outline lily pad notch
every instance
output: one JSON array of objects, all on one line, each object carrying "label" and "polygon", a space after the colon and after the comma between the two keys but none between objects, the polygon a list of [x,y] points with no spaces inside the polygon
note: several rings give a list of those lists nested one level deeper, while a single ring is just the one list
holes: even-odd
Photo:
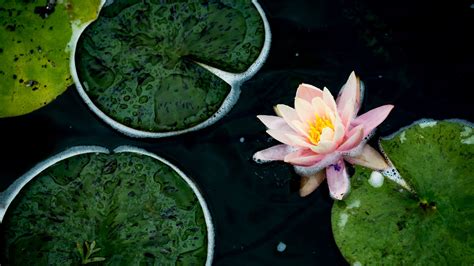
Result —
[{"label": "lily pad notch", "polygon": [[[239,97],[242,84],[253,76],[261,69],[269,54],[271,42],[271,35],[270,26],[263,9],[257,0],[252,0],[251,2],[257,11],[262,21],[265,36],[264,37],[263,45],[257,58],[244,72],[238,73],[234,73],[222,70],[205,63],[199,62],[193,62],[197,65],[210,72],[210,73],[230,86],[230,90],[216,111],[205,120],[187,128],[167,131],[157,131],[138,129],[127,125],[110,116],[100,108],[97,105],[88,94],[86,89],[79,77],[75,56],[76,50],[74,50],[74,56],[75,60],[71,60],[71,68],[72,76],[78,92],[81,97],[90,109],[101,119],[113,128],[126,135],[131,137],[142,138],[158,138],[178,135],[204,128],[213,124],[222,118],[230,111],[237,101]],[[105,6],[109,5],[108,1]]]},{"label": "lily pad notch", "polygon": [[175,172],[189,186],[196,197],[203,212],[204,218],[206,224],[207,244],[207,256],[205,265],[210,266],[212,263],[214,255],[215,239],[215,231],[210,212],[206,202],[195,182],[179,169],[168,161],[154,154],[139,148],[131,146],[120,146],[111,151],[105,148],[98,146],[79,146],[70,148],[65,151],[55,155],[38,164],[15,181],[4,191],[0,193],[0,223],[3,223],[5,216],[10,205],[20,193],[25,186],[36,177],[40,175],[43,171],[60,162],[68,159],[72,157],[88,154],[111,154],[130,153],[152,158],[165,165]]}]

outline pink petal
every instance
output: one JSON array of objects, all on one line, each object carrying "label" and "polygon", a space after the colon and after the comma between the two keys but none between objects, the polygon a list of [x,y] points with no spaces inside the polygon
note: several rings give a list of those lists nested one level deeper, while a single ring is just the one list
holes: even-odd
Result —
[{"label": "pink petal", "polygon": [[324,127],[321,133],[320,140],[323,141],[334,141],[334,135],[335,131],[328,127]]},{"label": "pink petal", "polygon": [[310,102],[307,101],[303,99],[296,97],[295,100],[295,109],[298,116],[300,120],[304,123],[308,123],[308,121],[310,121],[314,120],[314,112]]},{"label": "pink petal", "polygon": [[364,131],[362,126],[360,126],[353,128],[348,134],[348,136],[346,140],[338,147],[338,151],[347,151],[352,149],[358,145],[360,144],[363,139],[363,135]]},{"label": "pink petal", "polygon": [[309,148],[313,146],[313,145],[307,142],[306,138],[305,138],[301,136],[290,128],[289,130],[282,130],[270,129],[265,132],[278,141],[285,144],[292,146],[307,148]]},{"label": "pink petal", "polygon": [[283,118],[276,116],[262,115],[258,115],[257,117],[267,128],[272,129],[278,129],[280,130],[289,128],[288,124],[287,124]]},{"label": "pink petal", "polygon": [[314,147],[314,145],[308,142],[307,138],[300,136],[289,134],[287,134],[288,139],[293,143],[293,146],[297,146],[306,148],[310,148]]},{"label": "pink petal", "polygon": [[332,112],[336,112],[337,108],[336,103],[333,96],[332,95],[329,90],[325,87],[323,91],[323,100],[326,104],[332,111]]},{"label": "pink petal", "polygon": [[270,129],[266,131],[271,137],[282,143],[292,146],[293,146],[296,144],[286,135],[290,132],[288,131],[278,130],[272,129]]},{"label": "pink petal", "polygon": [[295,109],[292,108],[286,105],[280,104],[279,103],[276,107],[279,113],[290,127],[294,129],[292,130],[298,131],[298,129],[293,126],[293,121],[298,120],[299,120],[299,118],[295,110]]},{"label": "pink petal", "polygon": [[326,174],[330,193],[331,197],[338,200],[342,200],[348,193],[350,189],[350,183],[349,176],[346,170],[344,161],[341,159],[339,159],[336,164],[328,166],[326,169]]},{"label": "pink petal", "polygon": [[341,157],[340,153],[336,152],[333,153],[324,155],[324,157],[318,162],[313,165],[309,166],[294,166],[294,169],[297,174],[301,176],[311,176],[324,169],[328,166],[337,162]]},{"label": "pink petal", "polygon": [[358,111],[360,106],[360,81],[358,77],[352,72],[344,86],[342,87],[338,97],[336,101],[337,105],[338,112],[341,118],[343,125],[347,128],[352,119],[354,118]]},{"label": "pink petal", "polygon": [[384,121],[394,106],[392,105],[385,105],[371,110],[356,118],[351,122],[351,126],[355,127],[361,125],[363,126],[364,132],[363,136],[365,137],[366,136],[374,130],[378,125]]},{"label": "pink petal", "polygon": [[346,133],[345,130],[344,125],[343,127],[342,123],[338,117],[337,117],[333,123],[334,125],[334,141],[339,145],[342,141],[345,134]]},{"label": "pink petal", "polygon": [[359,156],[362,152],[365,145],[366,145],[370,138],[373,134],[371,133],[370,135],[362,139],[359,144],[352,148],[348,150],[342,151],[338,151],[345,157],[355,157]]},{"label": "pink petal", "polygon": [[329,113],[330,113],[330,109],[324,102],[322,98],[314,98],[312,101],[312,106],[314,113],[320,117],[326,117],[328,112]]},{"label": "pink petal", "polygon": [[301,149],[288,154],[284,157],[284,162],[290,163],[294,165],[309,166],[314,164],[321,160],[321,159],[325,157],[322,155],[316,154],[309,149]]},{"label": "pink petal", "polygon": [[352,164],[360,165],[374,170],[383,170],[388,168],[389,166],[385,160],[380,153],[370,146],[371,145],[365,144],[362,151],[358,156],[353,157],[347,156],[344,157],[345,160]]},{"label": "pink petal", "polygon": [[326,174],[324,170],[322,170],[313,175],[309,176],[302,176],[301,179],[300,188],[299,193],[301,197],[304,197],[310,194],[323,182],[326,177]]},{"label": "pink petal", "polygon": [[285,156],[290,153],[291,149],[288,145],[282,144],[278,144],[280,145],[273,146],[264,150],[258,152],[254,154],[253,159],[256,161],[261,162],[265,162],[279,160],[277,161],[284,160]]},{"label": "pink petal", "polygon": [[308,126],[307,124],[303,124],[301,121],[297,120],[295,120],[294,122],[293,120],[292,126],[298,130],[297,132],[301,135],[307,138],[309,137],[308,130]]},{"label": "pink petal", "polygon": [[310,148],[315,152],[319,154],[327,154],[332,152],[337,149],[337,144],[335,141],[331,140],[330,141],[324,140],[320,140],[319,144]]},{"label": "pink petal", "polygon": [[318,88],[314,86],[307,84],[300,84],[298,88],[296,93],[296,97],[306,100],[307,102],[311,102],[313,98],[318,97],[322,97],[322,91]]}]

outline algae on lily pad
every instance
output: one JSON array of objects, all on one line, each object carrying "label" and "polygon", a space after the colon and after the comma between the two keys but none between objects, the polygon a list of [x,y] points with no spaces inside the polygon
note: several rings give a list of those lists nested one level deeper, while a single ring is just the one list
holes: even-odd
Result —
[{"label": "algae on lily pad", "polygon": [[182,1],[132,0],[116,0],[102,10],[98,20],[91,24],[80,38],[76,60],[79,83],[78,88],[88,104],[94,104],[93,110],[132,130],[148,132],[168,132],[185,130],[204,122],[216,115],[224,104],[227,98],[236,98],[238,93],[232,93],[243,81],[256,71],[256,61],[262,61],[268,51],[263,52],[266,39],[265,23],[255,1],[245,0]]},{"label": "algae on lily pad", "polygon": [[4,256],[8,265],[78,265],[89,262],[100,261],[101,265],[201,265],[206,264],[208,245],[205,216],[198,199],[186,181],[169,166],[151,157],[136,153],[120,152],[111,155],[107,154],[91,153],[74,156],[59,162],[45,170],[26,185],[9,208],[4,219]]},{"label": "algae on lily pad", "polygon": [[381,147],[405,180],[415,192],[409,192],[390,180],[385,180],[382,186],[372,186],[370,181],[371,170],[356,166],[356,172],[351,180],[352,192],[345,201],[335,203],[332,212],[332,226],[336,242],[345,258],[352,264],[421,265],[472,265],[474,261],[474,130],[472,124],[449,120],[447,121],[424,121],[416,123],[387,138],[382,139],[380,143]]},{"label": "algae on lily pad", "polygon": [[71,53],[74,48],[77,35],[86,24],[97,17],[102,0],[28,1],[0,0],[0,117],[7,117],[25,114],[44,106],[66,90],[73,82],[70,73],[70,61]]}]

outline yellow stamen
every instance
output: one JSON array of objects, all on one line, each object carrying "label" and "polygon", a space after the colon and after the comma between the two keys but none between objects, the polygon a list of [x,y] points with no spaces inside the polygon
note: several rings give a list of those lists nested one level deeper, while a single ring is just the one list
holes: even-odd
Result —
[{"label": "yellow stamen", "polygon": [[315,115],[315,120],[311,121],[308,121],[309,127],[309,141],[315,145],[319,143],[320,139],[323,129],[328,127],[334,130],[334,128],[333,124],[331,120],[325,117],[321,117],[317,115]]}]

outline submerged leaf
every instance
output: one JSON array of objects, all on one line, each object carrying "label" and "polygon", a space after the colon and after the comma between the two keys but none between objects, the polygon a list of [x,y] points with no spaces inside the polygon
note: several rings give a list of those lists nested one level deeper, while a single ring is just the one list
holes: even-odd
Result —
[{"label": "submerged leaf", "polygon": [[411,186],[416,193],[407,192],[393,182],[387,181],[380,186],[373,186],[369,180],[370,170],[358,166],[351,181],[352,191],[346,201],[335,203],[332,212],[332,226],[336,242],[346,259],[352,264],[358,262],[362,264],[443,265],[471,265],[474,261],[474,164],[474,143],[466,141],[473,138],[474,134],[472,125],[457,121],[430,121],[413,125],[381,141],[381,146],[403,177]]},{"label": "submerged leaf", "polygon": [[201,63],[229,72],[244,72],[257,60],[264,44],[265,34],[263,19],[251,1],[234,0],[206,1],[133,1],[117,0],[102,10],[100,18],[86,29],[80,40],[76,57],[78,76],[88,96],[99,109],[114,120],[131,128],[152,132],[164,132],[182,130],[192,127],[208,119],[218,111],[231,90],[231,85],[204,68]]},{"label": "submerged leaf", "polygon": [[101,2],[100,0],[79,0],[49,1],[55,3],[48,6],[46,1],[24,1],[0,0],[0,20],[2,24],[0,31],[0,117],[9,117],[28,113],[44,106],[66,90],[73,82],[71,78],[69,62],[74,41],[73,34],[77,34],[78,29],[86,23],[96,18]]},{"label": "submerged leaf", "polygon": [[[174,265],[180,261],[185,265],[203,265],[207,256],[207,230],[203,211],[195,194],[186,182],[170,167],[150,157],[129,153],[111,154],[89,154],[76,156],[60,162],[46,170],[28,184],[17,197],[9,208],[4,221],[4,255],[9,265],[73,265],[80,261],[84,263],[103,261],[104,265],[137,265],[141,264],[162,265]],[[113,160],[117,166],[112,170],[107,170]]]}]

